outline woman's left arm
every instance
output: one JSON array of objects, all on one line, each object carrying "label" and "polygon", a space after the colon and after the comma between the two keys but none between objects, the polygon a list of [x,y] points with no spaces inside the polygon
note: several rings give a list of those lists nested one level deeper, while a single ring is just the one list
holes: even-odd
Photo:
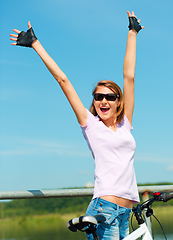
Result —
[{"label": "woman's left arm", "polygon": [[134,85],[135,75],[136,55],[136,38],[137,34],[143,27],[140,26],[139,22],[134,14],[133,10],[132,13],[128,12],[129,22],[129,30],[128,34],[126,52],[125,56],[123,69],[124,83],[123,89],[124,103],[125,104],[124,109],[125,114],[127,117],[131,125],[132,125],[132,121],[134,106]]}]

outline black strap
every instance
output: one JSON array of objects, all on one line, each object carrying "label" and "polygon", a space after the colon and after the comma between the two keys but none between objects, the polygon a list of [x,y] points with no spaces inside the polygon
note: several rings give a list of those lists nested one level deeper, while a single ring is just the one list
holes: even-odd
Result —
[{"label": "black strap", "polygon": [[31,47],[33,41],[37,39],[32,28],[32,27],[26,32],[22,31],[22,33],[21,31],[17,38],[17,44],[15,45],[18,45],[26,47]]},{"label": "black strap", "polygon": [[137,18],[133,16],[132,16],[130,17],[129,18],[129,27],[128,25],[129,29],[129,30],[133,29],[137,31],[138,33],[142,28],[138,21],[137,22]]}]

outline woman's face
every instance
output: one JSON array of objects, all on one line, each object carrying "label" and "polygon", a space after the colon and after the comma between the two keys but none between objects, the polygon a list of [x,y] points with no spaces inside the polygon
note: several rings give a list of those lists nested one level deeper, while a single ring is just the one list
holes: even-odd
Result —
[{"label": "woman's face", "polygon": [[[106,100],[106,98],[101,99],[103,100],[97,101],[94,98],[94,106],[96,110],[97,113],[102,120],[107,126],[106,121],[110,121],[115,122],[115,121],[117,117],[117,109],[119,105],[119,102],[117,97],[115,101],[110,101]],[[98,86],[95,93],[110,94],[114,94],[114,92],[108,88],[104,86]]]}]

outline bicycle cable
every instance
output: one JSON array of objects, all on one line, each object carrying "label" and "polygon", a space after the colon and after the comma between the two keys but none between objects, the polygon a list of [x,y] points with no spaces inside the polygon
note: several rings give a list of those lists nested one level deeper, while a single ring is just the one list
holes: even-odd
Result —
[{"label": "bicycle cable", "polygon": [[156,216],[154,215],[152,216],[156,219],[160,226],[162,230],[164,236],[166,240],[167,240],[167,238],[164,230],[160,222]]},{"label": "bicycle cable", "polygon": [[[157,217],[153,214],[152,215],[159,224],[165,238],[165,240],[167,240],[167,238],[164,230],[160,222]],[[131,225],[132,231],[135,231],[133,224],[134,211],[131,216]],[[146,217],[143,212],[142,215],[146,223]],[[154,232],[152,227],[152,234],[154,240]],[[145,203],[147,202],[149,201],[145,201]],[[151,217],[150,219],[152,220]]]},{"label": "bicycle cable", "polygon": [[[167,240],[167,238],[164,230],[158,218],[157,218],[153,213],[150,217],[151,223],[152,221],[152,220],[151,216],[153,216],[157,222],[158,222],[161,229],[165,238],[165,240]],[[152,234],[154,240],[154,232],[152,227]],[[143,213],[143,216],[145,220],[146,223],[146,217]],[[146,200],[145,203],[147,202]]]},{"label": "bicycle cable", "polygon": [[[131,217],[131,227],[133,231],[135,230],[133,226],[133,224],[132,220],[133,222],[134,212],[132,212]],[[141,206],[148,202],[150,200],[147,200],[141,204]]]},{"label": "bicycle cable", "polygon": [[134,232],[133,224],[132,220],[133,220],[134,213],[132,213],[131,218],[131,227]]}]

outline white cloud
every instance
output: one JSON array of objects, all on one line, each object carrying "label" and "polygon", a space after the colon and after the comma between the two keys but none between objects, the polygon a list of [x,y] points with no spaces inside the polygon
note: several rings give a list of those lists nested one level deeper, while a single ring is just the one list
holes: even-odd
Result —
[{"label": "white cloud", "polygon": [[25,66],[31,66],[25,62],[20,61],[22,62],[17,61],[13,61],[9,60],[0,59],[0,64],[10,65],[14,65]]},{"label": "white cloud", "polygon": [[23,150],[9,150],[3,151],[4,150],[0,151],[0,155],[1,157],[4,156],[11,156],[18,155],[16,156],[23,155],[29,155],[29,151]]},{"label": "white cloud", "polygon": [[[4,150],[2,145],[1,144],[0,156],[2,157],[16,155],[14,156],[19,156],[24,155],[22,156],[33,155],[41,156],[44,155],[48,155],[53,156],[51,155],[62,156],[85,157],[91,156],[90,152],[85,149],[85,150],[82,149],[78,150],[78,148],[77,144],[71,143],[61,143],[57,141],[47,141],[36,139],[13,138],[12,138],[11,138],[9,143],[4,144],[6,145],[5,149],[7,150]],[[5,140],[8,142],[8,139]]]},{"label": "white cloud", "polygon": [[160,163],[169,163],[173,162],[173,159],[171,158],[165,158],[165,156],[161,157],[163,156],[158,156],[154,154],[148,153],[150,154],[143,153],[139,153],[135,155],[135,161],[147,162]]},{"label": "white cloud", "polygon": [[166,171],[173,172],[173,165],[169,165],[166,167]]},{"label": "white cloud", "polygon": [[89,175],[91,173],[89,171],[85,170],[81,170],[80,169],[79,174],[84,175]]},{"label": "white cloud", "polygon": [[21,99],[23,100],[27,98],[29,99],[29,98],[32,94],[32,99],[33,97],[33,90],[31,93],[31,90],[27,89],[17,88],[13,88],[13,89],[9,87],[10,88],[1,88],[0,93],[0,101],[6,101],[10,102],[9,101],[13,102],[16,101],[21,101]]},{"label": "white cloud", "polygon": [[90,188],[94,187],[94,184],[91,182],[87,182],[85,185],[85,187]]}]

